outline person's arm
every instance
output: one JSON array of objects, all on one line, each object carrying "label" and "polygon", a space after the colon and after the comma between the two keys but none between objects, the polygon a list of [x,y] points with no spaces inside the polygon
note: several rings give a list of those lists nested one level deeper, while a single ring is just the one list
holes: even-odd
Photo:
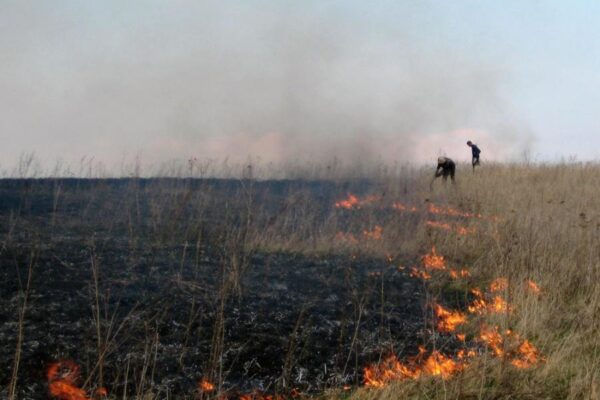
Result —
[{"label": "person's arm", "polygon": [[442,175],[443,167],[443,165],[439,164],[438,163],[434,177],[436,178]]}]

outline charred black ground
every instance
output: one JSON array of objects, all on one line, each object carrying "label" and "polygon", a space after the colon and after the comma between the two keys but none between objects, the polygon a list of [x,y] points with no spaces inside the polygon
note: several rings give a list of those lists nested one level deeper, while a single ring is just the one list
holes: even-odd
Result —
[{"label": "charred black ground", "polygon": [[[263,390],[284,392],[296,388],[306,393],[360,382],[362,367],[388,352],[414,354],[425,330],[425,296],[421,283],[398,270],[396,261],[351,251],[296,252],[263,245],[288,234],[300,243],[315,242],[329,231],[359,229],[360,224],[377,222],[377,212],[364,216],[360,223],[332,208],[333,203],[348,192],[363,193],[377,191],[376,185],[365,181],[340,183],[297,181],[258,182],[225,180],[8,180],[0,182],[1,253],[0,258],[0,387],[6,387],[11,376],[19,328],[19,316],[30,264],[33,271],[25,314],[22,349],[18,383],[20,398],[47,398],[45,368],[56,359],[72,359],[80,364],[89,388],[102,383],[112,393],[133,395],[147,390],[192,399],[199,379],[205,377],[231,391]],[[102,369],[97,362],[103,352]]]}]

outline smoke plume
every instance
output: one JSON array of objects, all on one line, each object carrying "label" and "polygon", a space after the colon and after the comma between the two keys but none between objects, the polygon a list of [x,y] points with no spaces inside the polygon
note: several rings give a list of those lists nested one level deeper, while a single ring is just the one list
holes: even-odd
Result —
[{"label": "smoke plume", "polygon": [[448,46],[445,40],[430,40],[424,20],[435,26],[435,14],[427,20],[427,2],[419,6],[394,6],[390,3],[308,2],[249,1],[240,3],[215,1],[103,2],[94,6],[77,1],[33,2],[8,1],[0,18],[0,48],[7,62],[0,64],[0,106],[5,112],[0,128],[6,144],[2,149],[3,167],[25,152],[34,152],[47,162],[57,159],[73,162],[85,155],[115,166],[123,159],[138,154],[147,164],[174,159],[202,158],[242,160],[252,157],[265,161],[280,162],[291,159],[325,162],[335,157],[345,160],[431,162],[441,153],[459,159],[468,158],[467,138],[479,144],[488,160],[514,157],[530,144],[531,136],[505,105],[503,87],[506,79],[503,72],[477,54]]}]

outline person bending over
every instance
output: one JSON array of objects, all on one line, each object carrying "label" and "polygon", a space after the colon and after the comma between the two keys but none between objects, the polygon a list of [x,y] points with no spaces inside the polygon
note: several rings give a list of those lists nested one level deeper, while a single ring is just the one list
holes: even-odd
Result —
[{"label": "person bending over", "polygon": [[449,176],[454,184],[455,181],[455,176],[456,166],[455,162],[451,159],[447,157],[439,157],[434,179],[442,176],[445,182]]}]

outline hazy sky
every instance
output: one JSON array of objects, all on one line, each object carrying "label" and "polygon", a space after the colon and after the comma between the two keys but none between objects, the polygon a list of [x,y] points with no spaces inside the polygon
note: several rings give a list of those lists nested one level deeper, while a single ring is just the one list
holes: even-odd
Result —
[{"label": "hazy sky", "polygon": [[485,158],[512,159],[528,151],[535,159],[550,160],[572,156],[586,160],[600,157],[600,3],[591,1],[297,1],[193,1],[189,0],[99,1],[40,1],[0,0],[0,166],[6,168],[25,152],[34,152],[45,164],[60,159],[72,163],[86,155],[110,165],[138,154],[147,163],[192,157],[244,159],[250,155],[272,162],[290,158],[320,160],[331,158],[402,160],[425,162],[442,153],[462,160],[469,157],[466,138],[479,142]]}]

